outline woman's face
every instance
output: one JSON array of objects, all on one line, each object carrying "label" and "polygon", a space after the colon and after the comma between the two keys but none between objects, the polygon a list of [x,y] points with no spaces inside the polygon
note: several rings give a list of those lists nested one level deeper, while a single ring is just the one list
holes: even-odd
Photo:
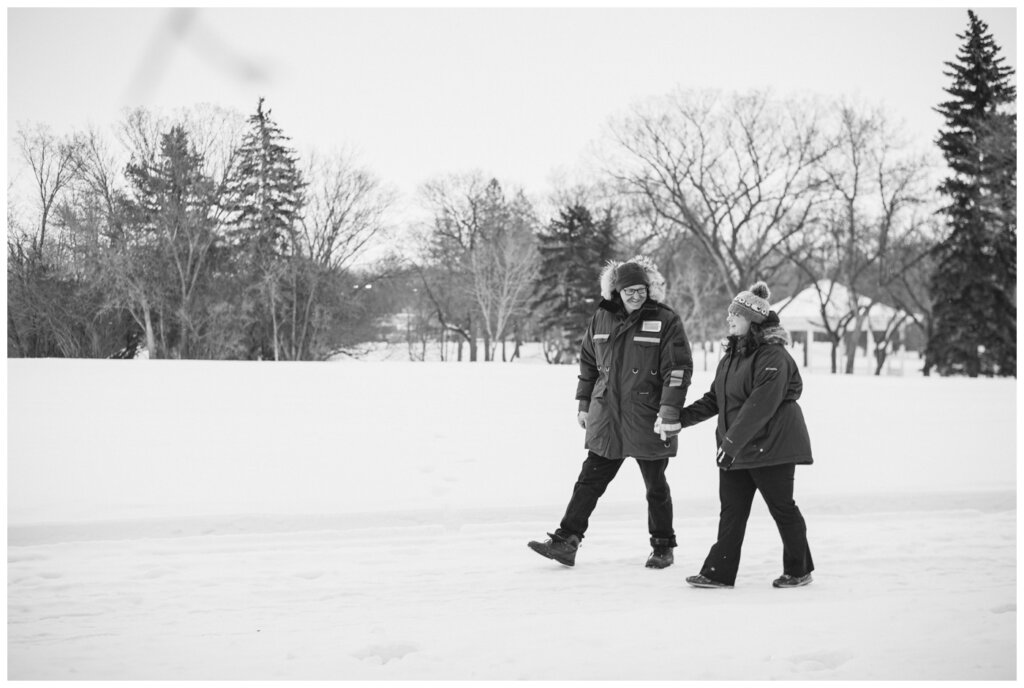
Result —
[{"label": "woman's face", "polygon": [[641,307],[647,298],[648,290],[645,284],[639,284],[621,289],[619,292],[628,314],[631,313]]},{"label": "woman's face", "polygon": [[727,317],[728,329],[728,334],[731,336],[743,336],[748,332],[750,325],[750,321],[741,315],[736,315],[732,313],[728,313]]}]

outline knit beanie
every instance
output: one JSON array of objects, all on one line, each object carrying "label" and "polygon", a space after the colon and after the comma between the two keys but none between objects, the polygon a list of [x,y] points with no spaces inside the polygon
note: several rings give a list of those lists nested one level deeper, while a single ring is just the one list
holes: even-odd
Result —
[{"label": "knit beanie", "polygon": [[770,296],[770,292],[765,282],[759,281],[748,290],[740,292],[733,300],[728,309],[729,314],[742,316],[754,323],[762,323],[768,316],[770,312],[770,304],[768,300]]},{"label": "knit beanie", "polygon": [[620,291],[625,288],[635,285],[642,284],[649,287],[649,281],[647,273],[641,266],[633,262],[627,262],[619,265],[616,269],[613,286],[616,291]]}]

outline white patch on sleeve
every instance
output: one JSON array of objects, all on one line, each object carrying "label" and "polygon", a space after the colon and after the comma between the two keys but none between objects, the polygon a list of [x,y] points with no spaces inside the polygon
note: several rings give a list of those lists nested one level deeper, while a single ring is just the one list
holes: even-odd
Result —
[{"label": "white patch on sleeve", "polygon": [[654,321],[643,321],[642,326],[642,332],[660,332],[662,328],[662,323],[659,319]]}]

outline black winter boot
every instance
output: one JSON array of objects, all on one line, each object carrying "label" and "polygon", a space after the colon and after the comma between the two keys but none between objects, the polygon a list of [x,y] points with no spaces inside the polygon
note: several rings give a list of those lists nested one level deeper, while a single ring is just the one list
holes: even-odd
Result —
[{"label": "black winter boot", "polygon": [[773,581],[773,587],[778,588],[790,588],[801,587],[809,584],[814,581],[810,572],[801,576],[793,576],[785,574]]},{"label": "black winter boot", "polygon": [[690,576],[685,579],[686,583],[697,588],[726,588],[730,589],[735,586],[728,584],[713,580],[701,574],[693,576]]},{"label": "black winter boot", "polygon": [[529,541],[528,547],[542,556],[552,559],[566,566],[574,566],[575,556],[580,544],[580,538],[574,535],[562,536],[548,532],[549,539],[543,542]]},{"label": "black winter boot", "polygon": [[651,538],[651,544],[654,549],[644,565],[648,568],[653,568],[662,569],[671,566],[674,562],[674,558],[672,550],[676,543],[672,539],[660,538]]}]

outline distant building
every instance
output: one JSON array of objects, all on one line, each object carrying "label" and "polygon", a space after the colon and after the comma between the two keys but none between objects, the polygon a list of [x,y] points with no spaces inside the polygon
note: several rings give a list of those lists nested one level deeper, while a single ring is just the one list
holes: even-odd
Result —
[{"label": "distant building", "polygon": [[[783,325],[791,334],[794,345],[803,349],[803,366],[808,367],[822,367],[822,362],[830,360],[831,338],[825,326],[822,311],[822,300],[827,299],[824,304],[825,316],[832,328],[856,307],[869,308],[867,318],[857,339],[857,346],[861,351],[858,356],[875,361],[874,350],[876,343],[883,341],[886,333],[906,312],[900,309],[860,296],[855,302],[849,290],[842,284],[823,280],[791,297],[779,301],[771,306],[779,315]],[[911,318],[904,318],[892,339],[888,354],[921,351],[924,345],[923,334]],[[839,359],[844,360],[846,352],[844,342],[839,345]]]}]

